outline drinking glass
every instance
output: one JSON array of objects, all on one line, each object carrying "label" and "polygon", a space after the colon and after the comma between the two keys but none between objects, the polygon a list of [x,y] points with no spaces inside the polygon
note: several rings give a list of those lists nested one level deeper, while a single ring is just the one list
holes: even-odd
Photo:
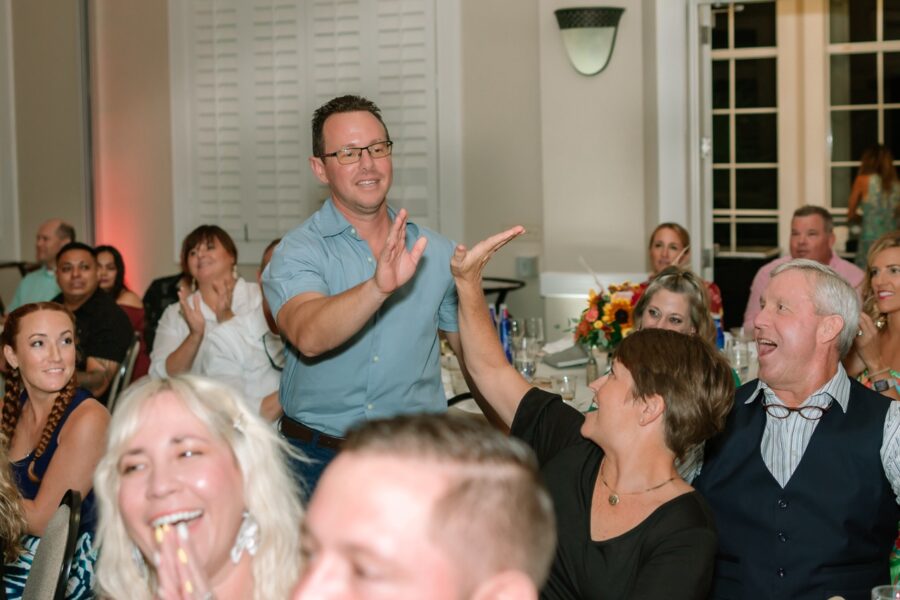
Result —
[{"label": "drinking glass", "polygon": [[523,336],[513,341],[513,364],[516,369],[526,380],[531,381],[537,369],[537,355],[540,347],[534,339],[526,336]]},{"label": "drinking glass", "polygon": [[739,338],[733,338],[727,357],[733,369],[736,371],[741,382],[744,383],[749,380],[750,362],[750,354],[749,345],[746,340]]},{"label": "drinking glass", "polygon": [[539,347],[542,348],[545,342],[543,318],[539,317],[526,318],[524,325],[524,335],[535,339]]},{"label": "drinking glass", "polygon": [[557,378],[557,390],[564,401],[573,402],[576,394],[577,377],[573,375],[564,375]]},{"label": "drinking glass", "polygon": [[896,586],[888,585],[882,585],[872,588],[871,593],[871,600],[900,600],[900,585]]}]

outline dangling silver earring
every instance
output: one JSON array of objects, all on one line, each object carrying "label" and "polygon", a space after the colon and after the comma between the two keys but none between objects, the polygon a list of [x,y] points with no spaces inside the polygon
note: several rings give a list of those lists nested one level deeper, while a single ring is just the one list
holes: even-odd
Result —
[{"label": "dangling silver earring", "polygon": [[258,524],[249,512],[244,511],[243,516],[243,520],[238,533],[233,547],[230,553],[231,560],[235,565],[239,562],[245,549],[251,556],[255,556],[258,549],[259,537],[259,529]]},{"label": "dangling silver earring", "polygon": [[147,579],[149,574],[147,565],[141,552],[136,545],[132,544],[131,555],[132,553],[132,559],[138,571],[143,579]]},{"label": "dangling silver earring", "polygon": [[232,270],[233,277],[236,281],[239,277],[239,274],[238,269],[236,263],[233,266],[233,272]]}]

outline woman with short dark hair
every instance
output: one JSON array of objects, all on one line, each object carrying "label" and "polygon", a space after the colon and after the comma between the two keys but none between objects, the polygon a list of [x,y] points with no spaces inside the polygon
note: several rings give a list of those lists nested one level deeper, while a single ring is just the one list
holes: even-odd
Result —
[{"label": "woman with short dark hair", "polygon": [[459,294],[460,332],[468,370],[479,390],[498,416],[535,450],[555,506],[559,540],[557,554],[542,599],[661,597],[669,599],[704,599],[711,585],[717,541],[713,517],[704,499],[678,475],[674,462],[692,447],[721,431],[733,402],[734,384],[731,370],[721,354],[700,337],[662,329],[643,329],[622,340],[610,373],[591,383],[598,409],[585,415],[563,402],[559,396],[533,387],[507,362],[487,313],[481,285],[481,270],[495,251],[525,230],[518,227],[491,237],[468,251],[459,245],[450,264]]},{"label": "woman with short dark hair", "polygon": [[191,277],[191,288],[179,287],[179,302],[168,306],[159,321],[151,354],[150,375],[155,378],[163,378],[189,372],[197,374],[201,373],[199,356],[208,333],[220,324],[238,315],[261,309],[261,295],[258,285],[248,283],[237,274],[237,248],[228,233],[216,225],[201,225],[192,231],[183,241],[181,252],[182,271]]}]

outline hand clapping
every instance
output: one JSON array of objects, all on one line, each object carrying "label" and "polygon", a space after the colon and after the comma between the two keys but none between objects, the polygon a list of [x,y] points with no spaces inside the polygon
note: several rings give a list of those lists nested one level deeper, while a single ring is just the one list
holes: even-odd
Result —
[{"label": "hand clapping", "polygon": [[424,252],[427,242],[426,238],[420,237],[415,243],[411,251],[407,250],[405,242],[406,226],[408,215],[406,209],[401,209],[392,224],[384,246],[378,258],[374,279],[376,286],[381,293],[386,295],[390,294],[410,280],[415,273],[418,263]]}]

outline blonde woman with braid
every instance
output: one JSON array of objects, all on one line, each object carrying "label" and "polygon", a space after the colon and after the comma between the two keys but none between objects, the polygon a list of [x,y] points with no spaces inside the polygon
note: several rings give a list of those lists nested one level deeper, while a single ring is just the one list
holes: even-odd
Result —
[{"label": "blonde woman with braid", "polygon": [[[30,566],[31,554],[46,526],[68,488],[80,492],[83,499],[80,530],[73,569],[74,583],[70,577],[68,598],[90,597],[94,555],[91,544],[95,522],[92,480],[95,468],[102,455],[109,415],[105,408],[87,392],[75,386],[75,320],[71,312],[55,302],[26,304],[8,315],[0,340],[7,364],[6,389],[1,413],[0,432],[7,438],[6,447],[16,484],[22,494],[28,536],[24,540],[25,552],[15,564],[7,566],[7,591],[10,591],[10,577],[23,584]],[[11,598],[22,592],[13,585]]]}]

